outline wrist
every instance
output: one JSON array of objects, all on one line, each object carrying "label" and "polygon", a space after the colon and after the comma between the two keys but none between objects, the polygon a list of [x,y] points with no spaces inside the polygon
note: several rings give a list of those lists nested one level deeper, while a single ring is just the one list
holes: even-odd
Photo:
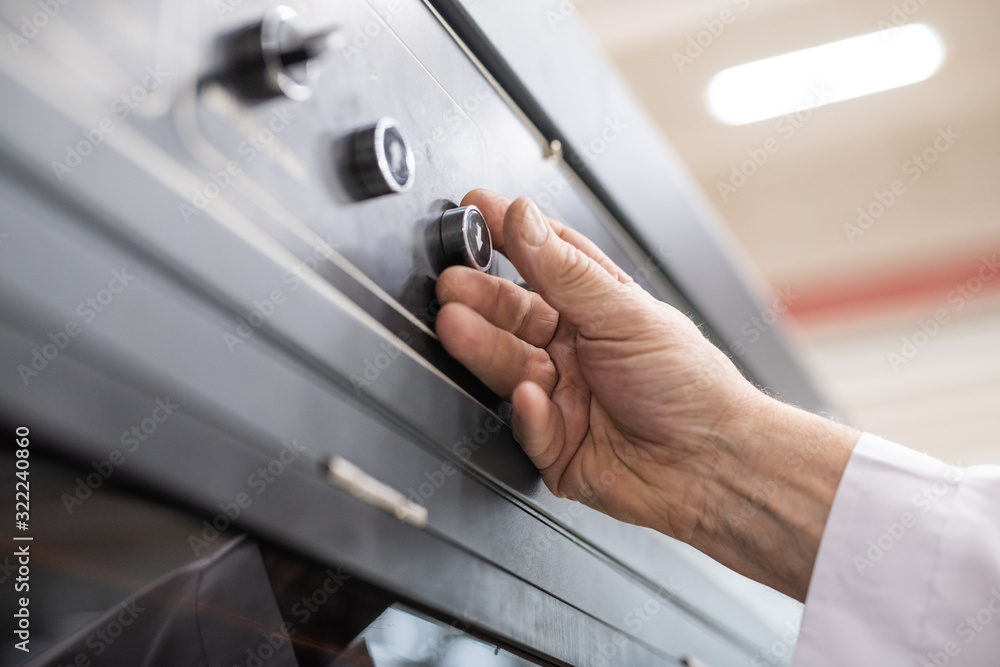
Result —
[{"label": "wrist", "polygon": [[708,503],[692,545],[735,570],[804,602],[820,542],[841,477],[860,434],[853,429],[782,403],[758,392],[745,400],[738,413],[721,425],[716,435],[717,460]]}]

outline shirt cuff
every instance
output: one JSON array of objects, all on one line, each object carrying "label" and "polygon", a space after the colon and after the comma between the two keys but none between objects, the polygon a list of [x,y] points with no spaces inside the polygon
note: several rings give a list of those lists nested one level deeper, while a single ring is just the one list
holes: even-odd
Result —
[{"label": "shirt cuff", "polygon": [[943,651],[951,626],[939,637],[927,637],[927,619],[936,611],[931,604],[935,594],[935,574],[942,558],[942,537],[946,532],[964,472],[930,457],[867,433],[860,437],[840,483],[821,542],[810,585],[794,665],[945,665],[923,654]]}]

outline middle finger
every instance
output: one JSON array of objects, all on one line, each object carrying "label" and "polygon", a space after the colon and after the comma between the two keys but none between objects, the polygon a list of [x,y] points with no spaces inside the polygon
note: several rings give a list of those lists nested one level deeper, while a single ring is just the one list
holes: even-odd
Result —
[{"label": "middle finger", "polygon": [[436,287],[437,296],[443,304],[455,301],[463,303],[477,312],[495,326],[514,335],[531,345],[541,348],[547,347],[553,336],[559,319],[558,313],[537,294],[524,289],[507,280],[486,274],[467,267],[450,267],[441,274]]}]

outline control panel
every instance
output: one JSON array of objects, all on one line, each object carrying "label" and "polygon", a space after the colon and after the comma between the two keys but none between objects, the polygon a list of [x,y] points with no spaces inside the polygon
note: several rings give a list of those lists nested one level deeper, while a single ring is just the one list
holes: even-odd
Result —
[{"label": "control panel", "polygon": [[[196,531],[248,532],[383,589],[441,622],[460,621],[473,634],[547,664],[693,664],[695,654],[713,664],[745,664],[775,634],[717,583],[717,570],[669,542],[552,495],[511,435],[509,406],[446,354],[435,334],[437,278],[452,265],[520,281],[512,265],[495,248],[482,211],[461,201],[475,187],[534,198],[544,212],[582,232],[654,296],[700,315],[665,272],[677,246],[706,249],[712,277],[734,275],[697,220],[657,248],[635,230],[620,203],[642,200],[619,187],[613,197],[587,168],[635,120],[595,107],[597,134],[575,145],[602,148],[575,155],[490,49],[493,45],[466,9],[509,14],[507,5],[469,0],[78,0],[63,3],[11,0],[0,5],[0,20],[11,46],[0,53],[0,197],[8,208],[0,227],[0,348],[10,363],[0,378],[0,419],[24,419],[73,481],[77,461],[115,470],[108,489],[121,482],[191,515]],[[717,311],[754,307],[744,293],[696,275],[703,301]],[[145,555],[158,553],[162,535],[125,531]],[[149,441],[122,455],[121,432],[137,424]],[[167,424],[148,417],[158,400],[178,408]],[[672,218],[688,210],[678,196],[657,209]],[[656,606],[655,621],[633,624],[635,610]],[[664,180],[679,180],[678,170],[663,169]],[[268,479],[259,497],[254,479]],[[97,530],[79,542],[89,548]],[[186,532],[176,543],[190,550]]]},{"label": "control panel", "polygon": [[[183,170],[195,177],[175,184],[185,197],[177,207],[176,229],[155,229],[155,233],[195,243],[200,221],[235,215],[295,253],[299,266],[258,298],[277,290],[291,291],[312,273],[336,287],[395,334],[405,333],[411,346],[485,402],[490,402],[480,386],[439,348],[434,333],[436,278],[448,264],[463,264],[517,281],[517,274],[504,257],[494,255],[481,213],[457,205],[467,191],[480,187],[537,199],[545,212],[578,227],[658,297],[674,302],[676,293],[655,269],[655,262],[636,245],[578,181],[558,153],[424,3],[417,0],[343,0],[333,3],[304,0],[285,4],[256,0],[177,1],[145,0],[111,12],[102,2],[81,2],[63,7],[62,20],[87,27],[90,39],[69,51],[54,32],[39,32],[36,47],[19,54],[18,61],[71,73],[89,62],[106,65],[66,83],[56,105],[103,137],[102,120],[110,118],[109,144],[118,125],[133,125],[157,144],[156,155],[135,155],[145,169],[154,168],[161,176]],[[51,159],[67,167],[56,175],[63,181],[81,183],[101,167],[97,158],[82,158],[74,168],[79,141],[71,135],[52,137]],[[16,21],[22,2],[1,9],[6,21]],[[130,39],[121,39],[120,22],[127,13]]]}]

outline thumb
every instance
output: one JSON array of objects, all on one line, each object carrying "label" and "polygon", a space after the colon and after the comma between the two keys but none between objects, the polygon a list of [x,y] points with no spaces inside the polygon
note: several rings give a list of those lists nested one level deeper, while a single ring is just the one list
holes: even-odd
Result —
[{"label": "thumb", "polygon": [[581,327],[605,321],[608,310],[634,295],[623,284],[583,251],[559,237],[551,227],[535,203],[527,198],[519,198],[512,203],[506,213],[503,226],[504,252],[527,283],[550,305],[573,324]]}]

